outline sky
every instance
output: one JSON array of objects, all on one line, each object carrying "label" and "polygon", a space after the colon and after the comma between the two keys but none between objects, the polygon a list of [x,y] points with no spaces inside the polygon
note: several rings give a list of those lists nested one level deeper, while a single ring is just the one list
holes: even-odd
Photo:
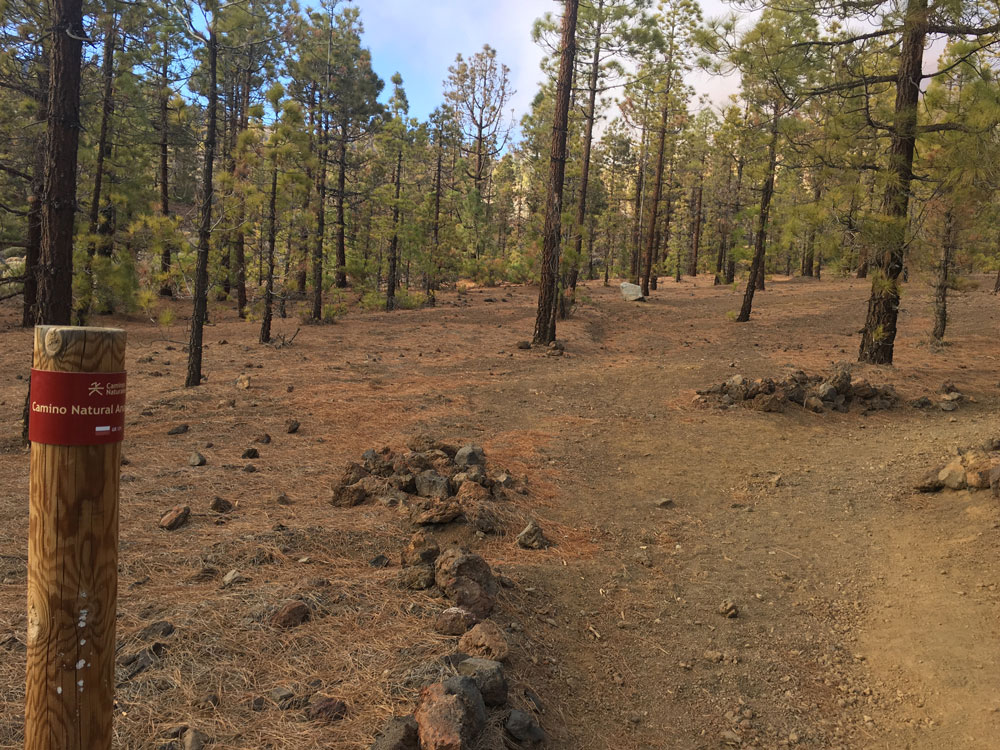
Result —
[{"label": "sky", "polygon": [[[563,3],[557,0],[355,0],[365,28],[364,43],[371,49],[374,67],[389,89],[389,79],[397,71],[402,75],[410,106],[410,115],[423,120],[443,101],[443,83],[458,52],[468,57],[488,44],[496,49],[498,59],[509,67],[511,82],[516,91],[511,103],[517,121],[528,112],[542,77],[539,65],[544,52],[532,42],[531,33],[535,19],[550,11],[560,13]],[[733,82],[698,75],[690,80],[698,90],[708,92],[715,101],[721,101],[734,87]],[[721,0],[709,0],[701,5],[706,16],[720,16],[726,9]]]}]

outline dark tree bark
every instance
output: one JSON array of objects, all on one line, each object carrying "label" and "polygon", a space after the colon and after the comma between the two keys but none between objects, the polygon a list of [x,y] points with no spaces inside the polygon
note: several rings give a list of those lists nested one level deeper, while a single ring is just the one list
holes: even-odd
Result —
[{"label": "dark tree bark", "polygon": [[694,211],[691,250],[687,271],[687,275],[697,278],[698,268],[698,260],[700,247],[703,217],[703,204],[704,172],[705,156],[702,157],[701,168],[698,178],[698,185],[695,191]]},{"label": "dark tree bark", "polygon": [[114,60],[117,19],[113,11],[109,16],[105,32],[102,59],[102,102],[93,187],[89,214],[87,251],[84,272],[87,287],[77,304],[77,323],[84,326],[92,308],[95,279],[93,277],[93,258],[96,253],[110,257],[113,232],[108,231],[109,213],[114,209],[109,205],[102,210],[101,203],[106,159],[111,156],[110,127],[115,108],[114,95]]},{"label": "dark tree bark", "polygon": [[550,171],[546,203],[541,270],[541,280],[533,340],[535,344],[547,345],[556,339],[556,323],[555,316],[558,298],[559,251],[561,239],[561,215],[565,174],[568,115],[576,51],[575,37],[580,0],[566,0],[562,28],[561,50],[550,154]]},{"label": "dark tree bark", "polygon": [[574,262],[569,274],[569,287],[572,299],[574,299],[579,275],[579,265],[582,257],[583,241],[583,227],[586,219],[589,183],[592,155],[593,136],[596,117],[596,108],[598,89],[600,81],[600,67],[602,44],[604,0],[597,0],[596,11],[599,19],[594,34],[594,46],[588,81],[588,102],[583,147],[581,180],[574,233]]},{"label": "dark tree bark", "polygon": [[893,125],[887,169],[888,177],[881,207],[882,213],[888,220],[886,228],[886,247],[877,260],[865,324],[859,349],[859,361],[871,364],[892,364],[900,297],[899,279],[903,266],[905,239],[917,126],[917,120],[923,57],[928,24],[928,0],[908,0],[903,25],[903,36],[900,52]]},{"label": "dark tree bark", "polygon": [[41,237],[38,270],[36,321],[42,324],[69,325],[72,314],[73,237],[76,202],[77,153],[80,128],[80,92],[82,41],[85,37],[82,16],[82,0],[50,0],[51,31],[45,174],[41,215]]},{"label": "dark tree bark", "polygon": [[630,281],[639,285],[641,272],[640,256],[641,258],[643,200],[645,193],[645,176],[646,164],[647,130],[644,122],[643,124],[640,145],[640,152],[634,200],[634,221],[630,270]]},{"label": "dark tree bark", "polygon": [[667,126],[669,118],[670,86],[668,81],[664,96],[658,139],[656,169],[650,209],[650,220],[647,229],[645,252],[645,260],[641,282],[642,296],[648,296],[650,289],[650,278],[653,266],[655,245],[655,239],[659,205],[661,199],[665,166],[665,151]]},{"label": "dark tree bark", "polygon": [[[322,111],[322,105],[319,114],[321,136],[320,141],[319,164],[317,175],[317,232],[313,249],[312,264],[313,302],[312,319],[316,321],[322,321],[323,293],[323,263],[326,215],[326,196],[327,192],[326,179],[328,151],[328,115]],[[321,106],[323,101],[321,97]]]},{"label": "dark tree bark", "polygon": [[[170,214],[169,202],[169,128],[168,124],[169,88],[169,73],[167,56],[165,52],[161,69],[160,90],[158,99],[159,107],[159,175],[160,207],[161,215],[165,218],[169,218]],[[170,277],[172,260],[172,243],[166,240],[162,247],[160,269],[164,278],[159,292],[161,296],[170,297],[173,293]]]},{"label": "dark tree bark", "polygon": [[935,287],[934,303],[935,315],[932,337],[938,341],[943,339],[947,325],[947,295],[950,278],[950,268],[956,243],[957,229],[953,211],[950,207],[945,213],[944,222],[944,235],[942,245],[942,252]]},{"label": "dark tree bark", "polygon": [[[723,203],[720,210],[718,219],[720,239],[716,262],[715,276],[713,286],[717,286],[723,283],[724,266],[728,251],[728,246],[731,240],[731,223],[730,208],[728,203]],[[728,170],[725,196],[727,202],[731,194],[733,169],[731,164]]]},{"label": "dark tree bark", "polygon": [[276,200],[278,171],[276,162],[272,169],[272,175],[268,219],[269,219],[267,261],[264,302],[264,308],[259,339],[260,344],[271,343],[271,328],[273,316],[275,256],[276,234]]},{"label": "dark tree bark", "polygon": [[338,163],[337,212],[337,238],[335,284],[337,288],[347,288],[346,261],[346,230],[345,211],[348,131],[349,125],[348,119],[345,117],[340,124],[340,137]]},{"label": "dark tree bark", "polygon": [[203,330],[207,317],[208,277],[208,264],[212,230],[213,170],[216,145],[217,110],[218,103],[217,84],[217,66],[218,46],[214,23],[208,27],[207,47],[209,71],[208,78],[208,99],[201,200],[194,294],[194,308],[192,318],[187,372],[185,387],[200,386],[202,378]]},{"label": "dark tree bark", "polygon": [[761,199],[754,253],[746,289],[740,313],[737,318],[737,322],[748,322],[750,317],[754,295],[763,272],[770,205],[774,190],[777,148],[779,132],[779,110],[775,105],[771,127],[771,136],[768,147],[768,170],[761,194]]},{"label": "dark tree bark", "polygon": [[395,199],[392,214],[392,224],[393,230],[389,249],[387,283],[386,310],[391,311],[397,309],[398,303],[395,294],[398,283],[398,231],[400,215],[399,205],[401,194],[403,159],[402,147],[400,147],[397,158],[397,162],[394,179],[395,187]]}]

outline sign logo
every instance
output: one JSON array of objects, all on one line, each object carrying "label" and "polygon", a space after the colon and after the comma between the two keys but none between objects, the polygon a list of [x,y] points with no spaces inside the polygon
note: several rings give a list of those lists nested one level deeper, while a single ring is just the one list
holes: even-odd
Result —
[{"label": "sign logo", "polygon": [[126,373],[84,373],[47,371],[32,369],[29,423],[29,441],[54,445],[95,445],[116,443],[123,441],[126,391]]}]

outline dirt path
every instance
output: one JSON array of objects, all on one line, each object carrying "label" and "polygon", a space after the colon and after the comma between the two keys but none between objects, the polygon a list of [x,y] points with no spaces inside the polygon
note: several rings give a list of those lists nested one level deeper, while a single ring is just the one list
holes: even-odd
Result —
[{"label": "dirt path", "polygon": [[[615,290],[588,283],[580,311],[559,330],[568,352],[561,358],[515,348],[533,321],[534,291],[518,287],[442,296],[437,310],[351,316],[334,327],[306,327],[287,350],[260,349],[249,326],[221,315],[207,336],[207,386],[183,390],[182,315],[174,331],[130,321],[129,481],[123,487],[121,632],[133,632],[157,616],[175,621],[183,643],[136,690],[119,726],[123,748],[149,747],[150,728],[193,718],[224,748],[364,747],[388,714],[411,709],[421,675],[413,666],[453,647],[427,631],[440,601],[389,592],[396,572],[370,570],[367,559],[398,547],[408,528],[376,506],[332,514],[325,497],[334,469],[371,446],[400,445],[417,431],[482,442],[491,460],[528,479],[536,515],[556,545],[544,552],[521,552],[507,539],[477,541],[484,554],[517,582],[498,616],[514,639],[514,703],[538,709],[554,748],[695,750],[721,747],[919,750],[995,747],[1000,726],[999,505],[986,492],[917,496],[908,488],[954,449],[1000,436],[1000,345],[996,344],[1000,299],[976,290],[953,300],[949,347],[937,353],[927,349],[929,299],[917,283],[906,297],[895,368],[861,368],[870,382],[895,385],[905,400],[932,393],[947,379],[975,399],[953,415],[904,407],[868,416],[707,408],[694,402],[695,391],[733,376],[776,377],[795,367],[817,373],[854,356],[867,291],[862,283],[840,281],[771,283],[750,326],[726,321],[738,295],[704,281],[665,284],[649,304],[625,304]],[[0,748],[18,747],[21,663],[15,640],[22,627],[25,457],[12,447],[0,462],[0,480],[13,490],[0,512],[0,538],[5,550],[0,600],[0,696]],[[312,728],[288,713],[251,712],[245,704],[277,683],[310,674],[350,694],[351,715],[337,728]],[[255,622],[289,591],[302,591],[324,616],[298,635],[274,642]],[[185,532],[166,537],[151,519],[178,500],[197,503],[218,493],[238,503],[239,511],[222,526],[202,512]],[[3,419],[12,442],[18,428],[27,336],[13,328],[13,312],[4,350]],[[217,582],[191,583],[205,565],[254,571],[249,588],[220,594]],[[264,429],[277,436],[250,475],[234,459]],[[190,706],[210,687],[224,696],[219,710],[199,713]],[[206,450],[211,462],[201,473],[185,466],[191,448]],[[281,428],[289,415],[304,420],[302,435],[291,440]],[[193,424],[190,438],[167,438],[166,429],[182,420]],[[249,372],[254,384],[248,392],[233,391],[235,376]],[[724,600],[738,605],[739,618],[719,615]],[[289,507],[270,501],[280,489],[292,495]],[[317,574],[333,582],[332,590],[313,587]],[[295,561],[315,558],[305,574]]]}]

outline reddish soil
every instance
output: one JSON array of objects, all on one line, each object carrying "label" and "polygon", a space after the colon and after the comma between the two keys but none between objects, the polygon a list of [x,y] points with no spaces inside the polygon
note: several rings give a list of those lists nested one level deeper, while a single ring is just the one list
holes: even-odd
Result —
[{"label": "reddish soil", "polygon": [[[507,510],[509,535],[478,540],[464,527],[443,532],[472,546],[517,584],[502,594],[496,621],[512,627],[512,705],[531,708],[525,689],[541,698],[540,718],[554,748],[847,748],[870,749],[995,748],[1000,734],[1000,505],[987,491],[915,495],[913,481],[961,448],[1000,436],[1000,301],[987,284],[953,297],[947,347],[929,347],[930,303],[927,287],[915,281],[907,287],[894,367],[856,369],[873,384],[893,384],[907,402],[952,381],[971,401],[952,414],[906,406],[872,415],[711,409],[695,403],[695,391],[738,374],[777,377],[796,367],[815,373],[855,356],[868,291],[865,282],[776,280],[758,298],[750,325],[727,321],[740,296],[703,279],[662,285],[648,304],[625,304],[615,289],[589,283],[574,317],[559,328],[565,357],[515,347],[531,335],[535,291],[516,287],[443,294],[435,310],[351,314],[333,326],[303,326],[291,346],[259,347],[256,327],[219,311],[206,334],[205,386],[183,389],[186,302],[174,302],[178,322],[167,329],[139,319],[107,319],[129,331],[129,408],[121,504],[119,635],[123,653],[138,649],[140,628],[162,618],[177,626],[162,659],[118,690],[117,748],[158,748],[167,727],[186,722],[214,738],[214,748],[365,748],[389,715],[411,712],[418,688],[442,670],[435,660],[454,650],[455,640],[431,632],[442,600],[397,588],[398,553],[413,529],[399,513],[381,506],[331,508],[328,489],[345,463],[373,446],[400,449],[417,432],[484,445],[489,463],[524,479],[530,493]],[[8,491],[0,510],[0,749],[22,746],[28,458],[17,442],[32,340],[8,307],[0,357],[1,481]],[[331,725],[306,722],[301,711],[252,710],[251,701],[280,685],[301,686],[347,701],[348,717]],[[266,615],[294,594],[307,599],[316,615],[299,629],[275,631]],[[512,539],[528,517],[536,517],[555,544],[546,551],[521,551]],[[192,522],[174,533],[157,529],[159,515],[178,502],[192,507]],[[274,437],[248,474],[239,455],[264,431]],[[221,523],[207,507],[217,494],[238,505]],[[235,567],[251,580],[223,590],[219,578]],[[728,620],[717,612],[724,599],[738,604],[740,617]],[[367,561],[383,551],[394,563],[373,569]],[[208,457],[207,467],[187,466],[193,449]],[[218,708],[196,705],[210,691],[220,695]],[[275,327],[289,338],[299,324],[288,318]],[[166,436],[180,422],[192,426],[186,435]],[[285,434],[290,417],[302,422],[299,434]],[[195,580],[206,566],[218,571],[207,580]],[[249,390],[234,384],[249,372]]]}]

